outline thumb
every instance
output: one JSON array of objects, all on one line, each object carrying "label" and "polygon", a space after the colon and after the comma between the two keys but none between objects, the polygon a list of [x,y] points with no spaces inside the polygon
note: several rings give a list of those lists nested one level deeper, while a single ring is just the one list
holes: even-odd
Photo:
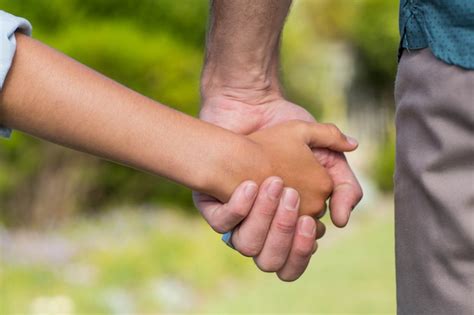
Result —
[{"label": "thumb", "polygon": [[326,148],[330,149],[334,151],[343,152],[347,152],[355,150],[358,146],[358,142],[354,138],[344,135],[334,124],[330,124],[310,123],[307,128],[306,137],[305,141],[308,146],[312,148]]}]

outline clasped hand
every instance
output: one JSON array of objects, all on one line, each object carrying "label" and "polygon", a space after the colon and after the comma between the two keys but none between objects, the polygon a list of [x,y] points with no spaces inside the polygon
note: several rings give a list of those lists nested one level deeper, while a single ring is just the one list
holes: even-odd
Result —
[{"label": "clasped hand", "polygon": [[[341,179],[349,177],[343,171],[339,177],[330,171],[334,166],[340,171],[341,167],[338,152],[351,151],[357,147],[357,143],[343,135],[335,125],[304,122],[301,116],[295,115],[293,119],[277,121],[275,125],[269,124],[248,135],[254,148],[241,150],[246,156],[244,160],[249,161],[248,156],[253,156],[251,165],[244,165],[238,174],[226,174],[225,177],[234,179],[214,188],[213,195],[219,199],[202,194],[194,193],[195,203],[211,226],[218,232],[223,233],[233,229],[232,241],[237,251],[246,256],[252,257],[259,268],[267,272],[276,272],[280,280],[291,281],[297,279],[304,271],[317,247],[316,239],[322,237],[326,227],[317,219],[325,213],[326,201],[335,188],[339,187],[338,203],[342,205],[344,197],[341,193]],[[348,219],[348,214],[335,211],[333,220],[337,226],[344,226]],[[357,195],[352,202],[357,203],[361,197],[360,187],[354,178],[354,182],[346,181],[347,186],[354,185]],[[215,123],[212,117],[207,116],[205,108],[201,114],[203,118]],[[315,150],[327,150],[327,154],[314,154]],[[307,112],[291,103],[293,112],[297,109]],[[212,114],[220,114],[214,107]],[[272,109],[281,108],[272,104]]]}]

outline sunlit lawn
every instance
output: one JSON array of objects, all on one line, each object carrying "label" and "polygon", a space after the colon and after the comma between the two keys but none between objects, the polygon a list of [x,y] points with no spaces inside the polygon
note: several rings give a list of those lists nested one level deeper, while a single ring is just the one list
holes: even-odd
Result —
[{"label": "sunlit lawn", "polygon": [[324,314],[331,313],[354,314],[378,314],[395,313],[394,259],[393,250],[393,230],[391,217],[386,216],[382,218],[366,219],[351,231],[347,231],[344,235],[328,244],[322,241],[319,251],[313,259],[310,267],[301,279],[293,283],[283,283],[268,275],[254,274],[248,288],[244,284],[237,290],[224,294],[225,298],[215,298],[206,309],[219,312],[264,313],[311,313]]},{"label": "sunlit lawn", "polygon": [[1,303],[0,314],[148,314],[189,312],[240,313],[348,313],[371,314],[394,313],[394,271],[392,215],[390,209],[361,211],[355,214],[353,224],[344,230],[329,229],[326,237],[321,241],[319,250],[306,274],[296,283],[281,283],[274,275],[258,272],[249,258],[241,257],[220,243],[218,236],[208,228],[200,218],[192,219],[162,211],[116,211],[103,216],[77,220],[53,232],[44,233],[2,233]]}]

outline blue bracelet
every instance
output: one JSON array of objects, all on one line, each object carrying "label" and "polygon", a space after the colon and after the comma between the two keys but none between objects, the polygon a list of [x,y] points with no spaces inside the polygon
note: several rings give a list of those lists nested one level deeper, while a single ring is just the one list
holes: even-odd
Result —
[{"label": "blue bracelet", "polygon": [[232,230],[222,235],[222,241],[227,244],[230,248],[235,249],[235,248],[232,243],[232,236],[233,232]]}]

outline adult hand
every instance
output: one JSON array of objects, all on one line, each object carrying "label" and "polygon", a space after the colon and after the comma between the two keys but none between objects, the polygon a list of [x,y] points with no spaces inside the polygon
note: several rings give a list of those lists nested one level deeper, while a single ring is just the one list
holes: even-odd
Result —
[{"label": "adult hand", "polygon": [[269,177],[258,188],[256,184],[250,181],[246,181],[237,187],[228,203],[224,204],[210,196],[198,193],[193,193],[194,202],[208,223],[219,233],[224,233],[233,229],[232,241],[234,248],[244,256],[253,257],[256,264],[263,272],[276,272],[279,278],[285,281],[294,281],[304,272],[312,255],[317,249],[316,240],[324,235],[325,229],[324,225],[308,216],[298,217],[299,196],[295,189],[284,187],[283,181],[277,177]]},{"label": "adult hand", "polygon": [[[194,193],[194,199],[197,207],[215,230],[222,233],[226,232],[237,226],[232,237],[232,241],[237,251],[244,255],[253,257],[256,264],[262,271],[276,272],[280,279],[287,281],[295,280],[305,271],[311,256],[317,250],[317,244],[310,231],[316,227],[317,238],[324,236],[325,226],[319,221],[307,216],[288,218],[284,216],[284,206],[278,206],[286,200],[278,201],[283,189],[283,184],[278,178],[270,178],[263,183],[258,192],[249,197],[244,194],[245,187],[253,184],[246,182],[237,188],[228,204],[222,204],[210,196]],[[296,119],[311,122],[316,121],[305,109],[280,97],[261,99],[259,103],[250,100],[240,101],[232,97],[217,96],[205,99],[200,115],[202,119],[241,134],[247,134],[286,121]],[[330,203],[330,211],[332,220],[336,226],[342,227],[347,224],[351,211],[362,198],[362,190],[343,154],[325,149],[314,149],[314,153],[319,162],[326,168],[334,183],[334,191]]]},{"label": "adult hand", "polygon": [[[216,96],[205,98],[200,115],[201,119],[241,134],[248,134],[260,129],[291,120],[300,120],[311,122],[316,121],[308,111],[301,107],[284,99],[280,95],[262,97],[257,101],[245,97],[245,101],[241,101],[234,97],[224,96]],[[363,195],[362,190],[343,153],[336,152],[328,149],[314,149],[313,151],[320,164],[325,167],[333,181],[334,189],[329,205],[332,222],[339,227],[343,227],[348,223],[352,209],[358,204]]]}]

